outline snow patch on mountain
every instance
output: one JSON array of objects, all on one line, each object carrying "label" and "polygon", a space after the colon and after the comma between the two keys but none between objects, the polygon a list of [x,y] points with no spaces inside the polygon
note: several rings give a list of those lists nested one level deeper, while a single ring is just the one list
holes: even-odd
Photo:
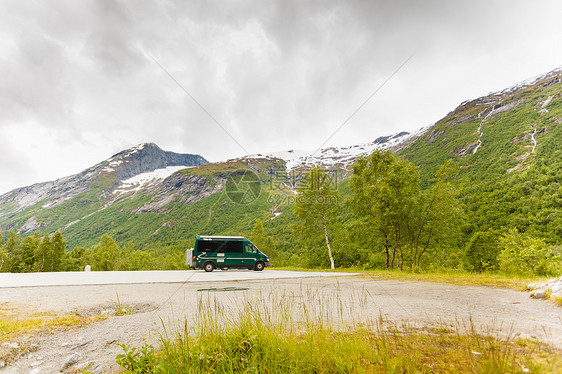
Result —
[{"label": "snow patch on mountain", "polygon": [[122,181],[120,186],[116,188],[113,192],[114,195],[118,195],[126,193],[135,193],[147,186],[156,182],[158,182],[167,178],[176,172],[180,170],[192,167],[193,166],[170,166],[168,167],[154,170],[154,171],[142,173],[128,179]]},{"label": "snow patch on mountain", "polygon": [[346,168],[356,160],[360,155],[369,154],[377,150],[381,150],[390,149],[394,151],[400,150],[404,145],[422,135],[432,126],[427,126],[412,133],[402,132],[387,136],[380,137],[369,143],[348,146],[336,147],[329,147],[320,149],[315,152],[298,150],[290,150],[277,152],[257,154],[246,156],[250,158],[275,158],[284,160],[286,163],[286,169],[288,172],[296,169],[309,167],[313,165],[321,165],[324,167],[342,167]]},{"label": "snow patch on mountain", "polygon": [[519,90],[536,84],[540,81],[550,76],[554,77],[562,72],[562,65],[547,73],[538,75],[524,80],[512,86],[496,92],[491,92],[486,96],[497,94],[509,94]]},{"label": "snow patch on mountain", "polygon": [[542,107],[540,108],[545,108],[550,102],[554,96],[555,95],[550,95],[546,100],[542,102],[540,106]]}]

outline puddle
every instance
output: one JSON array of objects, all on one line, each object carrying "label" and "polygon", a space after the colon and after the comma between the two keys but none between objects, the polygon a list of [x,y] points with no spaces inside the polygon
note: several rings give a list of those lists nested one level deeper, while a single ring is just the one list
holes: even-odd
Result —
[{"label": "puddle", "polygon": [[223,292],[238,291],[242,291],[247,290],[250,288],[248,287],[226,287],[222,288],[207,288],[197,289],[198,292],[206,291],[211,292]]}]

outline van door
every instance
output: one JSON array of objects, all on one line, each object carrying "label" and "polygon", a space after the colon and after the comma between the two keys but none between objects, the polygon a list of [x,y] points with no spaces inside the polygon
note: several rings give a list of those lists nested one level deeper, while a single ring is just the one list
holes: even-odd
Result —
[{"label": "van door", "polygon": [[230,267],[234,268],[236,267],[245,266],[244,261],[245,259],[243,255],[243,244],[241,240],[232,240],[226,242],[225,253],[226,251],[225,263],[225,267]]},{"label": "van door", "polygon": [[253,244],[249,243],[245,243],[244,248],[244,250],[245,264],[248,268],[253,267],[256,261],[256,254],[257,250]]},{"label": "van door", "polygon": [[212,261],[215,267],[223,267],[225,260],[225,241],[217,240],[200,240],[197,244],[197,248],[199,253],[201,253],[199,260],[196,265],[199,267],[203,267],[204,263],[208,261]]}]

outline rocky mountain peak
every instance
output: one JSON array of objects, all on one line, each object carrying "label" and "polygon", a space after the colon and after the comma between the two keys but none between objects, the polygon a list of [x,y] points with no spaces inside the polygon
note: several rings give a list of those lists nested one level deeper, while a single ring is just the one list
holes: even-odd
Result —
[{"label": "rocky mountain peak", "polygon": [[173,166],[182,166],[189,167],[203,165],[209,162],[200,155],[192,154],[180,154],[163,150],[154,143],[143,143],[122,151],[103,161],[77,174],[52,181],[37,184],[17,189],[0,196],[0,206],[11,206],[10,211],[19,211],[43,201],[48,201],[42,207],[52,207],[70,199],[79,194],[92,188],[92,183],[102,177],[112,182],[105,189],[111,189],[117,187],[122,181],[140,174]]},{"label": "rocky mountain peak", "polygon": [[102,163],[103,167],[101,171],[107,173],[112,173],[120,180],[127,179],[140,174],[171,166],[197,166],[209,163],[206,159],[199,155],[189,154],[181,154],[168,151],[163,151],[160,147],[153,143],[143,143],[115,154],[110,158]]}]

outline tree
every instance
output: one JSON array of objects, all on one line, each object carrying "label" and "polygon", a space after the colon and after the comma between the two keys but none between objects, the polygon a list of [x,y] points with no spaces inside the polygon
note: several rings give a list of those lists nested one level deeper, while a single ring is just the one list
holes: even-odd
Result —
[{"label": "tree", "polygon": [[40,241],[40,237],[38,233],[34,234],[36,235],[25,237],[19,241],[19,246],[17,246],[14,255],[15,268],[18,269],[14,272],[29,272],[33,271],[34,260],[34,256]]},{"label": "tree", "polygon": [[116,242],[108,234],[104,234],[101,239],[99,244],[95,247],[94,258],[96,264],[97,270],[104,271],[108,271],[117,270],[120,249]]},{"label": "tree", "polygon": [[417,168],[405,159],[396,158],[390,150],[376,151],[367,156],[360,156],[352,168],[353,173],[350,180],[350,186],[354,194],[348,202],[356,215],[369,227],[372,234],[378,236],[384,248],[386,269],[394,269],[395,263],[401,271],[405,265],[409,264],[410,269],[420,266],[422,258],[432,243],[450,237],[455,230],[459,232],[462,209],[455,197],[455,192],[448,180],[454,176],[458,169],[452,161],[445,163],[437,173],[432,187],[425,191],[421,191],[419,173]]},{"label": "tree", "polygon": [[49,234],[45,234],[45,236],[41,239],[39,244],[36,249],[34,256],[35,256],[34,261],[34,270],[38,272],[42,272],[44,270],[46,262],[48,262],[50,257],[52,256],[52,246]]},{"label": "tree", "polygon": [[254,226],[251,233],[250,232],[249,238],[258,248],[262,248],[262,250],[264,249],[265,245],[266,237],[261,219],[256,219]]},{"label": "tree", "polygon": [[418,209],[419,203],[419,174],[414,165],[402,159],[398,159],[387,149],[386,151],[376,151],[368,156],[360,156],[352,168],[353,173],[350,180],[350,186],[354,193],[350,201],[350,206],[358,217],[363,218],[371,228],[372,232],[379,236],[385,250],[385,264],[387,269],[393,269],[397,257],[399,269],[402,269],[404,259],[403,254],[403,247],[405,230],[407,223],[412,221],[411,216],[414,211]]},{"label": "tree", "polygon": [[498,262],[497,258],[499,251],[498,235],[494,232],[489,230],[484,232],[477,232],[473,234],[467,246],[466,253],[466,261],[474,271],[480,272],[488,270],[496,270],[498,266]]},{"label": "tree", "polygon": [[449,180],[458,175],[459,169],[453,160],[449,160],[439,168],[433,181],[435,183],[426,191],[421,191],[418,199],[418,204],[412,207],[414,213],[409,216],[414,220],[407,224],[408,238],[411,259],[410,264],[419,268],[422,257],[429,247],[431,243],[442,242],[448,242],[449,245],[454,245],[455,240],[459,237],[464,216],[463,208],[456,197],[456,192]]},{"label": "tree", "polygon": [[498,261],[500,270],[510,273],[529,274],[547,276],[558,275],[562,270],[562,261],[560,253],[557,253],[554,247],[547,245],[544,240],[532,237],[526,234],[520,233],[516,228],[512,228],[499,239],[500,246],[501,250],[498,256]]},{"label": "tree", "polygon": [[256,219],[254,226],[249,236],[249,239],[263,252],[267,254],[271,257],[273,254],[274,248],[274,244],[273,240],[271,236],[266,235],[261,219]]},{"label": "tree", "polygon": [[331,269],[335,269],[335,266],[329,239],[329,228],[335,221],[341,202],[341,198],[332,177],[324,170],[318,167],[313,167],[305,176],[304,182],[299,186],[296,202],[294,207],[294,211],[301,224],[296,226],[297,233],[304,237],[315,237],[322,234],[326,244]]},{"label": "tree", "polygon": [[0,232],[0,272],[1,272],[8,254],[3,248],[4,240],[3,236]]},{"label": "tree", "polygon": [[66,242],[65,242],[61,233],[57,231],[53,236],[51,241],[50,264],[49,271],[61,271],[61,265],[65,252],[66,246]]}]

